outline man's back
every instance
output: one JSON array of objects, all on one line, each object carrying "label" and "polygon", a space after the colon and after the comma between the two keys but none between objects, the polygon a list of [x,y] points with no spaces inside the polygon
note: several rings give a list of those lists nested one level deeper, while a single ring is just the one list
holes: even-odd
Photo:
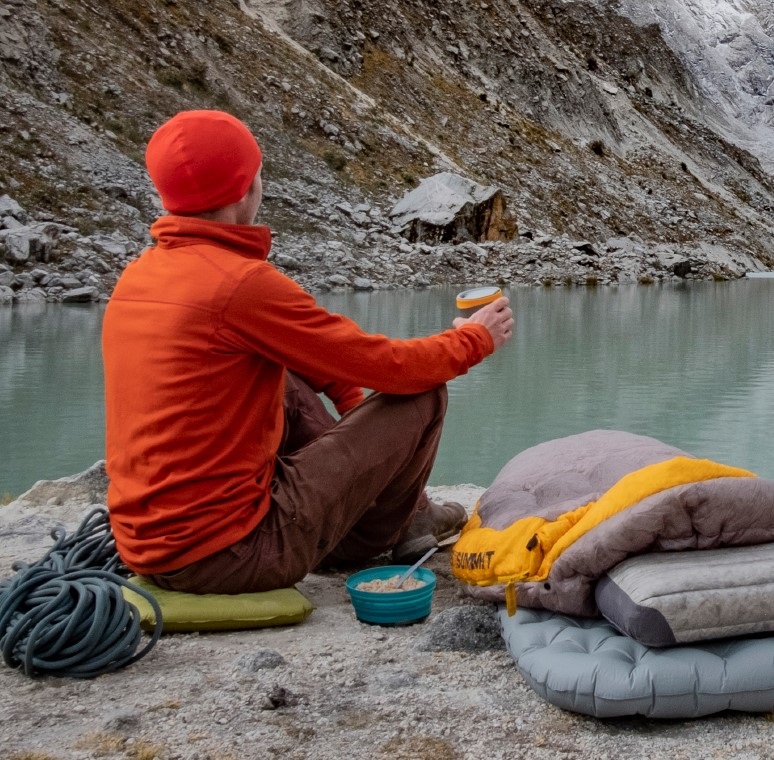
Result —
[{"label": "man's back", "polygon": [[[199,241],[193,245],[149,249],[123,273],[106,310],[103,331],[107,417],[107,467],[111,480],[109,499],[112,521],[124,558],[139,571],[161,571],[171,563],[196,560],[195,554],[229,545],[258,522],[268,506],[268,487],[282,430],[282,366],[230,343],[221,318],[236,285],[257,268],[268,267],[262,260],[267,251],[257,247],[253,258]],[[165,218],[162,223],[173,224],[173,218]]]}]

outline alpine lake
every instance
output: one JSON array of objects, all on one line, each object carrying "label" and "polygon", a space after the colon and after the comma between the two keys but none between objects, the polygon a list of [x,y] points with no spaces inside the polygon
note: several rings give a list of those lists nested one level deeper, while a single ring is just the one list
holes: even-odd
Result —
[{"label": "alpine lake", "polygon": [[[449,384],[449,406],[442,442],[429,485],[490,484],[503,465],[519,451],[543,441],[598,428],[617,429],[652,436],[700,457],[749,469],[763,477],[774,478],[774,461],[770,447],[774,425],[774,278],[762,277],[726,282],[701,282],[596,288],[513,287],[504,289],[516,316],[514,338],[503,349]],[[0,498],[19,495],[40,479],[52,479],[80,472],[104,457],[104,405],[100,337],[104,305],[41,304],[0,307]],[[317,294],[316,299],[328,309],[351,317],[366,330],[400,338],[421,336],[449,328],[456,314],[455,295],[463,287]]]}]

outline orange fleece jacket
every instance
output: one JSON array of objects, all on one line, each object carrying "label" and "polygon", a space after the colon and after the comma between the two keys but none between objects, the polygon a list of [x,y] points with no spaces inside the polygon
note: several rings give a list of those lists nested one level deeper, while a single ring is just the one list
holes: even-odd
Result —
[{"label": "orange fleece jacket", "polygon": [[292,370],[331,399],[341,414],[363,400],[362,387],[394,394],[410,394],[430,389],[463,373],[493,351],[492,337],[482,325],[469,325],[424,338],[400,340],[365,333],[350,319],[327,312],[302,288],[265,261],[272,238],[267,227],[232,225],[176,216],[163,216],[150,229],[157,243],[127,267],[118,282],[106,310],[102,329],[106,406],[106,448],[110,520],[119,552],[129,569],[144,574],[171,572],[237,542],[255,528],[270,507],[270,485],[283,429],[284,370]]}]

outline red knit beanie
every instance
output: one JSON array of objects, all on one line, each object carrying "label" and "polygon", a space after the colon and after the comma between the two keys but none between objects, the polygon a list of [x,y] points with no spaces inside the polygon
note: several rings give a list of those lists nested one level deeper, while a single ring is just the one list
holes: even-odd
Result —
[{"label": "red knit beanie", "polygon": [[261,151],[253,135],[241,121],[225,112],[210,110],[193,110],[180,112],[156,130],[149,141],[146,151],[146,164],[149,175],[161,198],[163,207],[172,214],[195,214],[221,208],[240,200],[249,189],[261,164]]}]

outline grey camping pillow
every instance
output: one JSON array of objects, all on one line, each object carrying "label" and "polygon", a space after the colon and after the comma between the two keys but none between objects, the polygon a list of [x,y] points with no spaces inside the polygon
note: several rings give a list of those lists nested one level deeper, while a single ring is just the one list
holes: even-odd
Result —
[{"label": "grey camping pillow", "polygon": [[774,702],[774,637],[737,638],[662,648],[647,647],[619,633],[602,618],[581,618],[548,611],[521,608],[511,618],[504,604],[498,610],[502,632],[508,649],[525,681],[543,698],[560,708],[602,718],[618,716],[642,715],[655,718],[691,718],[728,710],[770,712]]},{"label": "grey camping pillow", "polygon": [[774,543],[751,546],[681,552],[653,553],[629,558],[613,568],[599,580],[595,592],[596,602],[601,614],[621,632],[648,646],[661,647],[682,643],[774,631]]}]

